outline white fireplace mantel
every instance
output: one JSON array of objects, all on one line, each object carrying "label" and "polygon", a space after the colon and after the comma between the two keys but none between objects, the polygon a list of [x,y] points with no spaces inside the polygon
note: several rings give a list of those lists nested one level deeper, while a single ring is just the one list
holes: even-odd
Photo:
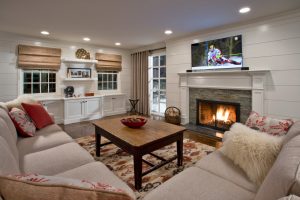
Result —
[{"label": "white fireplace mantel", "polygon": [[243,70],[245,71],[237,70],[225,70],[223,71],[203,71],[197,72],[177,73],[180,77],[179,85],[180,87],[180,105],[182,113],[182,124],[186,124],[189,123],[189,88],[202,88],[221,89],[244,90],[252,90],[252,109],[259,113],[264,114],[264,92],[265,78],[267,73],[269,73],[269,70]]}]

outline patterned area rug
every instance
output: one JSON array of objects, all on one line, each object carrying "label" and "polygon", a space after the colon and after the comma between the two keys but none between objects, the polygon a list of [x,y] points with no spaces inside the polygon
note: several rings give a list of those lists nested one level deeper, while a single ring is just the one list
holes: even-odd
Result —
[{"label": "patterned area rug", "polygon": [[[211,152],[215,150],[215,148],[189,139],[184,139],[183,160],[183,167],[176,167],[177,160],[174,161],[154,171],[143,177],[142,182],[142,189],[137,192],[134,188],[134,178],[133,161],[133,157],[116,146],[112,144],[105,146],[101,148],[101,157],[99,158],[95,156],[95,136],[86,136],[81,138],[76,139],[77,143],[87,150],[95,159],[102,162],[118,176],[130,186],[135,192],[137,199],[141,199],[149,192],[173,176],[187,168],[193,165],[199,160]],[[166,158],[170,158],[176,154],[176,143],[175,143],[154,152],[156,154],[162,157]],[[142,158],[154,164],[161,162],[154,157],[150,155],[146,155]],[[147,164],[143,163],[143,171],[144,171],[150,168]],[[102,143],[109,141],[102,137]]]}]

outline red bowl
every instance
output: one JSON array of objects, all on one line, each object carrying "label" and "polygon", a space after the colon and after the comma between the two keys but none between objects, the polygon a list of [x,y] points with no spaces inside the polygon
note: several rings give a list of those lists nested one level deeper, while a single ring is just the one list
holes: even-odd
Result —
[{"label": "red bowl", "polygon": [[132,128],[139,128],[146,124],[147,120],[148,119],[138,117],[136,118],[128,117],[130,118],[127,118],[121,119],[121,122],[126,126]]}]

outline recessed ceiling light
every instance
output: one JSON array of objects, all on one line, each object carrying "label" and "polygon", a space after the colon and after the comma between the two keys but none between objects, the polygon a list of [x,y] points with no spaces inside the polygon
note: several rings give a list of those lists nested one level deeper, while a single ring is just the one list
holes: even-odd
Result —
[{"label": "recessed ceiling light", "polygon": [[240,9],[239,12],[243,14],[246,13],[248,13],[251,9],[249,7],[244,7]]},{"label": "recessed ceiling light", "polygon": [[49,35],[50,33],[47,31],[41,31],[41,34],[45,35]]},{"label": "recessed ceiling light", "polygon": [[120,42],[116,42],[115,44],[116,46],[120,46],[122,44]]},{"label": "recessed ceiling light", "polygon": [[165,30],[164,34],[165,33],[167,35],[169,35],[173,33],[173,31],[171,30]]},{"label": "recessed ceiling light", "polygon": [[86,37],[84,37],[83,40],[86,41],[90,41],[90,38]]}]

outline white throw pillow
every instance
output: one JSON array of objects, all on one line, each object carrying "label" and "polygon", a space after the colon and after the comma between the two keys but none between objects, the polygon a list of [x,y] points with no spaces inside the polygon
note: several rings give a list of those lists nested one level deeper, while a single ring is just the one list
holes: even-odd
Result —
[{"label": "white throw pillow", "polygon": [[243,169],[251,181],[259,185],[262,183],[265,177],[275,161],[281,149],[282,143],[282,137],[278,137],[254,130],[242,124],[237,123],[232,126],[230,130],[225,133],[226,139],[222,148],[220,149],[222,153],[230,159],[237,165]]}]

